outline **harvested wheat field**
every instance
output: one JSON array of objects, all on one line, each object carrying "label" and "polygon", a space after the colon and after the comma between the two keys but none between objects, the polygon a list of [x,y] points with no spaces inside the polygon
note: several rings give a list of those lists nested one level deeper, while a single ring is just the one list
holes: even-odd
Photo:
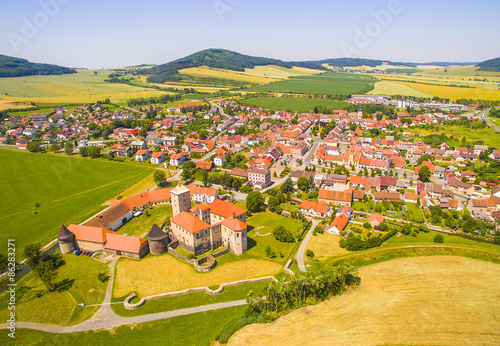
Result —
[{"label": "harvested wheat field", "polygon": [[373,345],[396,344],[443,345],[500,345],[500,265],[461,257],[441,256],[399,259],[363,267],[360,271],[361,285],[355,290],[315,306],[301,309],[287,315],[271,324],[251,325],[237,332],[230,340],[229,345],[259,345]]},{"label": "harvested wheat field", "polygon": [[213,270],[208,273],[197,273],[192,266],[181,262],[175,259],[170,255],[163,255],[165,256],[149,257],[138,261],[125,259],[121,260],[117,263],[114,289],[114,297],[120,297],[132,292],[135,292],[142,297],[168,292],[172,292],[197,287],[212,286],[224,283],[253,278],[273,275],[281,270],[281,265],[276,263],[261,260],[251,259],[218,265]]}]

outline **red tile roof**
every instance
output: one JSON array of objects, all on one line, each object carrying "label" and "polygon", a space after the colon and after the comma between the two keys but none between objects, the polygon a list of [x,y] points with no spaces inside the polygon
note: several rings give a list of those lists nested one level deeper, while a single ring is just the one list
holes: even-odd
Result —
[{"label": "red tile roof", "polygon": [[147,241],[142,238],[122,235],[113,233],[107,235],[107,241],[104,247],[106,249],[138,254],[142,245]]},{"label": "red tile roof", "polygon": [[210,212],[214,214],[228,218],[234,215],[235,216],[237,217],[247,212],[245,210],[234,205],[228,202],[220,200],[221,199],[216,199],[216,200],[209,204],[208,207],[210,208]]},{"label": "red tile roof", "polygon": [[78,225],[70,225],[66,228],[75,235],[76,240],[83,241],[87,241],[97,243],[101,243],[101,244],[105,243],[109,234],[114,234],[114,232],[98,227],[94,227]]},{"label": "red tile roof", "polygon": [[195,233],[205,229],[210,228],[210,225],[191,214],[187,212],[182,212],[169,219],[171,222],[177,225],[191,233]]},{"label": "red tile roof", "polygon": [[242,231],[246,229],[247,228],[247,224],[233,217],[231,217],[226,219],[221,223],[221,224],[235,231]]}]

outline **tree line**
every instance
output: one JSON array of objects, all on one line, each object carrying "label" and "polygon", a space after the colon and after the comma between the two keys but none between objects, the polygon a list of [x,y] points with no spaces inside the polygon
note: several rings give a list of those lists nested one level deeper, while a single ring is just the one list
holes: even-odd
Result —
[{"label": "tree line", "polygon": [[280,315],[304,306],[312,305],[344,292],[348,286],[353,286],[360,283],[358,276],[358,268],[350,265],[339,265],[319,272],[311,273],[303,273],[278,281],[277,283],[273,282],[263,289],[262,294],[258,295],[251,291],[248,294],[246,298],[248,305],[245,315],[236,318],[229,322],[217,336],[216,339],[221,343],[227,343],[232,334],[247,324],[256,323],[263,323],[274,320]]}]

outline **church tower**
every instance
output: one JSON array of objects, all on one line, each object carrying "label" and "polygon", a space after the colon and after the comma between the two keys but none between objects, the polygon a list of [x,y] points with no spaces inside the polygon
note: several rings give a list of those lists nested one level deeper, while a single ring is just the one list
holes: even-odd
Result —
[{"label": "church tower", "polygon": [[191,209],[191,205],[190,190],[183,185],[179,185],[171,190],[171,196],[173,216],[175,216],[183,212],[187,212]]}]

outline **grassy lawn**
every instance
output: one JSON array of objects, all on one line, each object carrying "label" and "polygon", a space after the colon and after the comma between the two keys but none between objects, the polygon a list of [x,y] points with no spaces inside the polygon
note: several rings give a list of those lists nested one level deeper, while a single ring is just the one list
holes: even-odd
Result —
[{"label": "grassy lawn", "polygon": [[[224,302],[245,299],[249,291],[252,291],[256,294],[260,294],[262,290],[272,281],[268,281],[259,282],[239,285],[235,286],[227,287],[219,294],[215,295],[210,295],[205,292],[199,292],[149,301],[139,308],[134,310],[128,310],[124,308],[123,304],[118,304],[112,305],[113,310],[120,316],[130,317],[166,311],[170,311],[199,306]],[[122,301],[129,295],[118,298],[113,298],[113,301]]]},{"label": "grassy lawn", "polygon": [[[435,231],[430,231],[429,233],[421,232],[415,237],[408,235],[401,235],[400,237],[394,236],[387,240],[381,247],[386,247],[398,245],[425,244],[437,244],[433,242],[434,237],[438,234],[443,234]],[[479,248],[490,251],[496,251],[500,253],[500,246],[492,243],[485,243],[464,238],[457,235],[445,235],[444,240],[444,244],[467,246]]]},{"label": "grassy lawn", "polygon": [[[256,324],[248,326],[234,334],[227,345],[243,345],[250,344],[269,345],[273,344],[292,345],[310,344],[313,339],[315,344],[350,345],[386,344],[394,345],[455,344],[468,344],[472,339],[474,344],[498,344],[500,337],[497,318],[500,299],[497,288],[500,287],[500,265],[461,257],[435,256],[431,257],[407,258],[394,260],[365,267],[360,270],[361,285],[349,293],[334,297],[322,303],[295,311],[270,324]],[[440,327],[435,327],[438,320]]]},{"label": "grassy lawn", "polygon": [[147,210],[150,214],[150,216],[146,216],[144,213],[138,217],[134,218],[128,222],[118,230],[118,233],[123,234],[127,234],[131,236],[141,236],[145,233],[150,231],[153,225],[156,224],[161,228],[164,224],[166,220],[172,217],[172,205],[164,205],[162,206],[157,206]]},{"label": "grassy lawn", "polygon": [[[282,226],[293,233],[296,239],[302,230],[302,223],[299,221],[288,217],[284,217],[270,212],[264,212],[262,213],[258,213],[247,219],[248,229],[248,255],[266,259],[265,249],[269,246],[277,255],[273,260],[284,263],[287,257],[297,244],[295,243],[283,243],[276,240],[272,234],[272,233],[277,227]],[[280,252],[284,256],[280,257]]]},{"label": "grassy lawn", "polygon": [[422,210],[418,207],[416,203],[406,203],[407,209],[409,214],[410,220],[411,221],[419,223],[423,223],[425,220],[424,221],[424,216]]},{"label": "grassy lawn", "polygon": [[[72,158],[52,155],[36,154],[8,149],[0,149],[0,183],[3,192],[0,201],[0,222],[2,229],[0,236],[0,242],[5,242],[10,238],[15,238],[19,256],[26,244],[36,242],[50,242],[57,234],[61,224],[78,223],[83,221],[94,213],[103,208],[98,206],[151,173],[149,170],[140,171],[131,166],[122,166],[118,163],[96,160]],[[40,207],[36,208],[35,203],[40,203]],[[1,249],[1,253],[7,250]]]},{"label": "grassy lawn", "polygon": [[352,203],[352,209],[356,211],[366,212],[367,211],[371,211],[371,210],[366,202],[356,201]]},{"label": "grassy lawn", "polygon": [[159,256],[149,256],[139,261],[124,259],[120,259],[116,267],[114,297],[122,297],[132,292],[136,292],[139,296],[148,296],[160,293],[178,291],[188,288],[210,286],[251,278],[273,275],[280,271],[281,265],[276,263],[250,258],[237,261],[224,263],[218,259],[218,266],[208,273],[197,273],[193,267],[176,259],[169,254]]},{"label": "grassy lawn", "polygon": [[[16,317],[18,321],[35,322],[59,325],[72,325],[80,323],[89,318],[97,311],[98,307],[81,307],[76,304],[83,303],[89,305],[101,303],[104,298],[107,283],[102,283],[96,278],[99,272],[108,272],[108,266],[94,259],[83,256],[66,255],[62,257],[67,263],[58,269],[59,276],[55,282],[66,282],[67,286],[49,294],[39,278],[32,271],[19,281],[18,291],[21,287],[29,288],[22,296],[18,292],[16,310]],[[7,308],[7,297],[5,293],[1,295],[1,303],[0,318],[5,321],[10,312]]]},{"label": "grassy lawn", "polygon": [[[242,316],[246,308],[245,306],[222,309],[139,324],[121,326],[108,330],[93,331],[67,334],[54,334],[31,330],[17,330],[16,337],[16,345],[45,345],[49,344],[82,345],[166,345],[174,346],[181,345],[211,345],[215,337],[229,321],[238,316]],[[0,333],[0,344],[9,344],[11,340],[6,333]]]},{"label": "grassy lawn", "polygon": [[349,251],[342,249],[339,245],[340,236],[329,234],[325,232],[324,234],[319,234],[315,236],[312,236],[307,245],[307,249],[309,249],[313,251],[315,255],[315,259],[321,260],[327,257],[332,257],[349,253]]},{"label": "grassy lawn", "polygon": [[481,129],[472,129],[464,126],[450,125],[442,126],[435,126],[433,131],[426,129],[411,128],[404,131],[406,131],[421,136],[426,136],[432,134],[439,134],[443,133],[449,137],[454,136],[455,140],[450,140],[446,142],[450,144],[448,145],[459,146],[463,144],[459,141],[466,136],[467,142],[482,141],[487,145],[499,148],[500,146],[500,137],[496,131],[488,126]]}]

